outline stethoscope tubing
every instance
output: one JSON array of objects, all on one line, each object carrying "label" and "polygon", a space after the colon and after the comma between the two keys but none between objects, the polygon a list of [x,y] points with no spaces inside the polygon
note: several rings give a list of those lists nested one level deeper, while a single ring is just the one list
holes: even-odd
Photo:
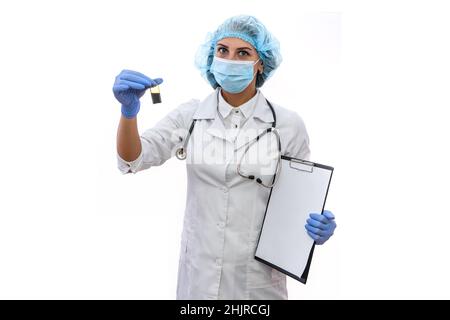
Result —
[{"label": "stethoscope tubing", "polygon": [[[272,132],[276,135],[278,144],[278,157],[276,170],[271,184],[268,185],[264,184],[260,178],[256,178],[256,182],[267,188],[271,188],[276,182],[280,174],[281,170],[281,141],[280,136],[276,127],[276,114],[273,107],[271,103],[266,99],[266,101],[271,110],[273,117],[273,121],[271,127],[265,130],[251,141],[252,142],[247,143],[246,148],[241,157],[237,167],[237,171],[240,176],[251,180],[255,179],[255,175],[249,175],[247,176],[241,173],[240,168],[242,159],[247,152],[251,145],[259,141],[260,138],[266,134]],[[183,146],[177,149],[175,155],[180,160],[185,160],[187,156],[187,146],[191,135],[195,126],[197,119],[193,119],[187,135],[183,144]]]}]

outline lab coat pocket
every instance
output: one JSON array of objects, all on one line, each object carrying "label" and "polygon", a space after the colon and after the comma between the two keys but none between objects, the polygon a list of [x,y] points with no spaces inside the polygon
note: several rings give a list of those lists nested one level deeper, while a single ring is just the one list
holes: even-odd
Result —
[{"label": "lab coat pocket", "polygon": [[189,297],[188,293],[189,287],[189,269],[187,263],[186,255],[187,249],[187,238],[183,235],[182,237],[180,251],[180,256],[178,270],[177,293],[177,299],[188,299]]},{"label": "lab coat pocket", "polygon": [[248,263],[247,273],[248,283],[249,288],[259,288],[271,286],[282,279],[282,274],[276,270],[269,266],[263,263],[258,261],[254,258],[259,235],[259,230],[257,231],[252,231],[250,234],[249,244],[250,256],[250,260]]},{"label": "lab coat pocket", "polygon": [[186,217],[185,223],[182,234],[181,239],[180,256],[183,260],[184,261],[188,255],[190,239],[190,234],[189,230],[191,229],[190,225],[192,222],[192,218],[190,217]]}]

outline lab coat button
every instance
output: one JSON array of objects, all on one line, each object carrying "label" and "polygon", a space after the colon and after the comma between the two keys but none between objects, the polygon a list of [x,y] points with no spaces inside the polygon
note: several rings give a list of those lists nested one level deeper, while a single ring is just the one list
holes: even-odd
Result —
[{"label": "lab coat button", "polygon": [[221,265],[221,261],[223,261],[219,258],[216,259],[216,263],[219,267]]}]

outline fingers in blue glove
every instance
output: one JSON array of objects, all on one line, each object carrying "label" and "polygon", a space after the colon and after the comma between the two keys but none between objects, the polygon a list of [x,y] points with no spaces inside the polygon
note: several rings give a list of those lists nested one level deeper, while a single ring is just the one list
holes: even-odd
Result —
[{"label": "fingers in blue glove", "polygon": [[163,83],[163,79],[161,78],[157,78],[153,79],[153,80],[155,84],[155,86],[157,85],[161,85],[159,84]]},{"label": "fingers in blue glove", "polygon": [[130,119],[135,117],[139,111],[140,107],[140,103],[139,99],[144,95],[146,89],[161,84],[164,80],[161,78],[152,79],[139,72],[125,69],[121,71],[119,75],[115,77],[115,82],[113,88],[114,95],[118,101],[122,104],[121,109],[122,113],[125,117]]},{"label": "fingers in blue glove", "polygon": [[320,239],[320,236],[313,233],[309,231],[307,231],[308,235],[314,240],[316,241]]},{"label": "fingers in blue glove", "polygon": [[319,228],[323,230],[326,230],[328,228],[328,224],[323,223],[319,221],[312,219],[307,219],[306,223],[307,222],[310,225],[314,227]]},{"label": "fingers in blue glove", "polygon": [[143,84],[139,83],[122,79],[120,79],[118,83],[118,85],[127,85],[129,88],[139,90],[145,89],[147,87]]},{"label": "fingers in blue glove", "polygon": [[119,79],[123,81],[124,80],[139,84],[140,84],[146,87],[150,86],[154,84],[154,81],[147,77],[142,77],[129,73],[125,73],[121,75],[120,74]]},{"label": "fingers in blue glove", "polygon": [[119,92],[124,91],[129,89],[129,86],[124,84],[115,84],[113,87],[113,91],[115,92]]},{"label": "fingers in blue glove", "polygon": [[319,228],[314,227],[308,224],[306,224],[305,227],[308,231],[319,236],[323,236],[327,234],[326,231],[323,230]]},{"label": "fingers in blue glove", "polygon": [[307,219],[307,223],[305,227],[309,236],[315,241],[315,243],[320,245],[326,242],[333,234],[336,227],[335,218],[331,211],[325,210],[324,209],[323,214],[311,213],[309,219]]},{"label": "fingers in blue glove", "polygon": [[323,214],[326,218],[330,220],[334,220],[335,218],[334,214],[332,212],[328,210],[324,210],[323,213]]},{"label": "fingers in blue glove", "polygon": [[[132,79],[137,79],[138,81],[137,82],[145,85],[148,87],[153,87],[159,85],[164,82],[162,78],[158,78],[152,79],[141,73],[136,71],[130,70],[124,69],[119,76],[120,77],[126,80],[134,81],[136,81]],[[123,74],[126,78],[121,77]]]},{"label": "fingers in blue glove", "polygon": [[315,244],[320,245],[324,244],[329,238],[330,237],[323,237],[315,234],[309,231],[307,231],[308,235],[314,240]]},{"label": "fingers in blue glove", "polygon": [[316,213],[312,213],[308,216],[310,216],[310,218],[317,221],[325,224],[329,223],[329,221],[327,217],[321,214]]},{"label": "fingers in blue glove", "polygon": [[[163,79],[162,78],[158,78],[152,79],[141,73],[136,71],[124,69],[118,76],[116,80],[117,84],[128,84],[128,83],[124,81],[129,81],[138,84],[143,85],[145,89],[146,88],[153,87],[162,83]],[[131,88],[140,90],[144,88],[141,87],[137,88],[132,86],[130,86]]]}]

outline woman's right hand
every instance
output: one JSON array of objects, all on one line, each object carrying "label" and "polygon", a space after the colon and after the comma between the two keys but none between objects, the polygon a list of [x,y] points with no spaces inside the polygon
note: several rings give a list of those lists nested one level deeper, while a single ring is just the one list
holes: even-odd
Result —
[{"label": "woman's right hand", "polygon": [[121,104],[121,111],[124,116],[129,119],[136,117],[137,114],[140,108],[140,99],[148,88],[153,87],[162,83],[164,79],[158,78],[152,79],[139,72],[128,70],[123,70],[115,79],[113,90],[114,95]]}]

